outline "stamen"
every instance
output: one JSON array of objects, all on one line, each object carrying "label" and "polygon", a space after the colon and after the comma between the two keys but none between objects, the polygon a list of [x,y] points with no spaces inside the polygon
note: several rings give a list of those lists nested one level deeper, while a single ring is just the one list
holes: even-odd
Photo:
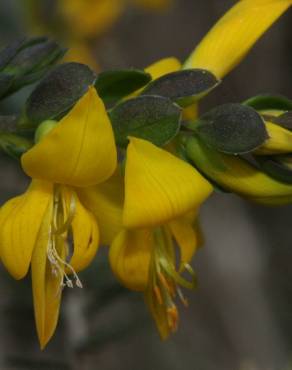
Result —
[{"label": "stamen", "polygon": [[167,314],[168,324],[172,332],[174,332],[177,330],[178,324],[178,317],[179,319],[178,311],[176,307],[177,306],[173,306],[169,308],[167,308]]},{"label": "stamen", "polygon": [[164,304],[163,303],[163,301],[162,297],[161,292],[158,286],[156,286],[158,285],[154,286],[154,291],[156,298],[160,305]]},{"label": "stamen", "polygon": [[156,242],[153,248],[150,266],[149,277],[149,284],[147,297],[151,299],[150,304],[157,320],[163,320],[167,324],[169,331],[173,332],[177,329],[179,316],[177,308],[174,299],[177,296],[186,308],[188,305],[188,301],[184,296],[180,287],[181,286],[191,289],[195,287],[195,275],[193,270],[189,264],[182,264],[183,269],[191,275],[192,281],[187,280],[177,271],[176,266],[174,244],[170,235],[166,229],[161,228],[155,232],[155,240]]},{"label": "stamen", "polygon": [[[67,235],[71,227],[72,222],[74,218],[76,206],[76,199],[74,193],[73,193],[70,201],[69,212],[67,212],[65,199],[62,195],[62,191],[59,186],[56,186],[54,194],[53,217],[49,233],[49,240],[47,248],[47,257],[50,263],[52,273],[56,278],[60,277],[60,288],[65,288],[63,287],[74,288],[74,282],[77,287],[82,288],[82,284],[77,274],[71,265],[62,258],[57,250],[60,250],[62,254],[67,255],[68,251]],[[66,270],[73,274],[73,279],[70,279]]]}]

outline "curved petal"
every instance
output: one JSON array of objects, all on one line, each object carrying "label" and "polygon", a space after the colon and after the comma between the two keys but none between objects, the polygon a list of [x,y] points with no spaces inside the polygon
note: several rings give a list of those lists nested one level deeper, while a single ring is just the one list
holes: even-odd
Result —
[{"label": "curved petal", "polygon": [[201,233],[200,229],[196,223],[197,215],[193,214],[190,221],[190,215],[184,216],[170,222],[168,226],[180,249],[180,254],[181,264],[188,264],[192,259],[194,255],[197,250],[201,245],[202,241]]},{"label": "curved petal", "polygon": [[53,189],[52,184],[41,181],[33,180],[29,188],[23,195],[10,200],[0,209],[0,253],[2,262],[12,276],[16,279],[21,279],[26,275],[31,261],[31,258],[41,224],[47,209],[53,198]]},{"label": "curved petal", "polygon": [[138,291],[144,291],[146,288],[148,283],[149,267],[151,255],[151,251],[153,246],[153,236],[151,230],[123,230],[114,240],[110,248],[109,258],[112,270],[115,275],[121,282],[125,286],[130,289]]},{"label": "curved petal", "polygon": [[[49,207],[46,213],[41,226],[33,254],[31,264],[32,282],[34,305],[35,316],[37,331],[41,347],[43,349],[51,338],[56,328],[59,312],[62,290],[61,285],[62,281],[59,275],[54,274],[50,263],[47,259],[47,250],[49,241],[52,212],[52,207]],[[58,250],[61,257],[64,258],[64,247],[62,252]]]},{"label": "curved petal", "polygon": [[274,179],[262,172],[242,158],[232,156],[217,152],[215,157],[214,152],[211,153],[212,157],[208,155],[208,148],[201,142],[192,137],[187,145],[187,151],[189,156],[200,170],[216,183],[220,185],[224,188],[247,198],[251,199],[270,198],[288,200],[292,195],[292,185],[283,183]]},{"label": "curved petal", "polygon": [[106,110],[102,101],[98,96],[94,87],[90,87],[87,93],[82,97],[68,114],[61,120],[57,126],[53,129],[37,144],[22,156],[22,165],[25,172],[31,177],[46,180],[51,182],[76,186],[88,186],[97,184],[102,182],[111,176],[115,169],[117,162],[117,155],[113,132]]},{"label": "curved petal", "polygon": [[77,199],[75,215],[72,223],[73,239],[74,249],[70,264],[76,272],[80,271],[87,267],[91,262],[95,256],[99,245],[99,231],[97,223],[93,215],[85,209],[78,199]]},{"label": "curved petal", "polygon": [[180,70],[182,66],[180,61],[177,58],[173,57],[169,57],[160,60],[150,65],[146,68],[145,69],[146,72],[150,74],[153,80],[163,76],[163,75],[178,71]]},{"label": "curved petal", "polygon": [[265,123],[269,138],[266,142],[255,151],[255,154],[260,155],[270,155],[275,154],[292,153],[292,132],[276,124],[269,122]]},{"label": "curved petal", "polygon": [[206,69],[214,73],[218,78],[222,78],[240,62],[255,43],[266,31],[292,4],[292,0],[241,0],[236,3],[215,25],[196,48],[187,61],[185,65],[186,68],[201,68]]},{"label": "curved petal", "polygon": [[100,230],[100,243],[103,245],[110,245],[114,239],[122,229],[122,217],[124,198],[124,185],[122,176],[117,171],[110,179],[103,183],[92,187],[78,189],[78,194],[81,201],[85,206],[88,209],[92,212],[96,219]]},{"label": "curved petal", "polygon": [[164,150],[159,148],[147,141],[131,137],[127,152],[127,157],[125,175],[125,203],[123,217],[123,222],[126,227],[130,228],[156,226],[176,218],[197,207],[206,200],[212,191],[212,186],[190,165]]}]

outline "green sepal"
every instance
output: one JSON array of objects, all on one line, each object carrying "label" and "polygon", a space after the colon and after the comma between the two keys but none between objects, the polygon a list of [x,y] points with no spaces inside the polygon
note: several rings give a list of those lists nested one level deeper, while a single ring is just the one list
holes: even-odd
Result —
[{"label": "green sepal", "polygon": [[211,163],[212,168],[216,168],[217,171],[223,173],[228,171],[228,167],[219,153],[215,150],[209,147],[202,142],[199,137],[194,134],[194,135],[186,140],[184,151],[186,156],[189,160],[192,165],[212,184],[217,192],[224,193],[230,193],[231,191],[218,184],[215,180],[208,175],[208,167]]},{"label": "green sepal", "polygon": [[258,95],[247,100],[243,102],[243,104],[253,108],[258,111],[275,110],[283,111],[292,110],[292,100],[280,95],[274,95],[264,94],[262,95]]},{"label": "green sepal", "polygon": [[56,119],[61,118],[86,92],[89,86],[94,84],[96,79],[95,73],[86,65],[72,62],[73,63],[66,63],[58,66],[52,71],[39,83],[26,102],[25,115],[22,120],[21,125],[24,126],[31,126],[35,127],[45,120]]},{"label": "green sepal", "polygon": [[292,184],[292,154],[284,154],[286,155],[266,156],[254,156],[261,170],[268,174],[268,175],[281,182],[289,184]]},{"label": "green sepal", "polygon": [[268,134],[262,117],[252,108],[239,104],[231,103],[219,106],[206,113],[200,117],[194,126],[197,133],[204,142],[209,146],[221,152],[229,154],[241,154],[251,152],[263,144],[268,138]]},{"label": "green sepal", "polygon": [[167,98],[156,96],[142,96],[136,98],[130,99],[114,107],[109,113],[113,128],[117,144],[122,147],[126,147],[128,143],[128,136],[133,136],[147,140],[159,146],[163,146],[173,139],[179,131],[181,122],[181,108]]},{"label": "green sepal", "polygon": [[32,141],[18,135],[11,133],[1,132],[0,130],[0,148],[5,152],[12,157],[17,159],[21,157],[21,155],[31,148],[33,144]]},{"label": "green sepal", "polygon": [[216,87],[220,82],[211,72],[201,69],[188,69],[174,72],[165,75],[153,81],[142,91],[141,95],[157,95],[169,98],[181,106],[186,107],[201,99],[204,96]]},{"label": "green sepal", "polygon": [[103,100],[107,104],[111,104],[115,103],[146,85],[151,81],[151,75],[141,70],[133,69],[128,69],[124,70],[120,70],[106,71],[98,74],[95,86],[97,90],[99,95]]}]

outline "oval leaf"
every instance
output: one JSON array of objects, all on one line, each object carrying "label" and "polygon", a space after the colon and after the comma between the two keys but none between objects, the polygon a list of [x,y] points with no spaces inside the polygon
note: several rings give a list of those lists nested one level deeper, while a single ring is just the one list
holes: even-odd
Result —
[{"label": "oval leaf", "polygon": [[65,63],[55,68],[52,72],[48,74],[32,93],[26,104],[26,114],[30,124],[36,126],[43,121],[50,119],[60,118],[63,115],[84,95],[90,85],[94,84],[96,77],[95,73],[87,66],[79,63]]},{"label": "oval leaf", "polygon": [[106,104],[111,104],[120,100],[130,94],[141,88],[151,81],[151,75],[140,70],[132,69],[127,70],[106,71],[99,74],[96,81],[95,86],[98,92],[99,96],[103,99]]},{"label": "oval leaf", "polygon": [[240,104],[225,104],[214,109],[200,117],[197,125],[196,130],[203,141],[210,146],[221,152],[232,154],[242,154],[252,151],[264,143],[268,136],[263,119],[261,117],[254,109]]},{"label": "oval leaf", "polygon": [[179,130],[181,117],[181,109],[167,98],[155,96],[142,96],[140,97],[128,100],[118,105],[110,111],[110,117],[115,135],[117,144],[123,147],[127,146],[128,142],[128,136],[133,136],[145,139],[150,141],[156,145],[161,146],[167,143],[176,135]]},{"label": "oval leaf", "polygon": [[280,95],[260,95],[253,97],[245,101],[243,104],[251,107],[258,111],[271,110],[281,110],[285,111],[288,110],[292,110],[292,101],[285,97]]},{"label": "oval leaf", "polygon": [[220,81],[209,71],[201,69],[190,69],[188,70],[183,70],[167,74],[151,82],[143,91],[141,95],[157,95],[169,98],[184,107],[189,105],[200,99],[218,85]]}]

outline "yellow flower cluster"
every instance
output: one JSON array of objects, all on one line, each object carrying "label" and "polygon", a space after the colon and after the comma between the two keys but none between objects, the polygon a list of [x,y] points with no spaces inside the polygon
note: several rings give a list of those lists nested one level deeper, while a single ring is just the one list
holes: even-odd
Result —
[{"label": "yellow flower cluster", "polygon": [[[90,87],[88,91],[64,118],[60,121],[31,149],[23,155],[21,161],[23,169],[33,180],[26,192],[3,205],[0,211],[0,254],[2,262],[13,277],[22,279],[31,267],[33,295],[37,330],[42,349],[54,334],[57,323],[63,287],[83,286],[77,273],[90,264],[100,244],[110,245],[109,257],[112,270],[122,284],[145,295],[145,300],[154,318],[162,338],[167,338],[178,326],[178,311],[175,301],[177,296],[184,304],[188,304],[180,287],[191,288],[195,287],[195,276],[190,264],[193,256],[202,241],[198,220],[199,207],[212,193],[213,187],[196,169],[173,153],[136,137],[130,137],[126,153],[124,174],[119,167],[113,132],[107,112],[94,87]],[[235,67],[256,41],[287,8],[292,5],[292,0],[241,0],[217,23],[191,55],[184,67],[209,69],[220,79]],[[204,163],[217,181],[247,198],[262,202],[290,201],[292,196],[292,185],[284,185],[253,169],[239,159],[223,155],[229,171],[220,171],[210,163]],[[291,150],[290,142],[282,131],[271,124],[267,127],[271,138],[258,150],[274,152],[283,148],[283,142],[288,141],[287,149]],[[180,63],[174,57],[157,62],[147,69],[154,78],[181,68]],[[67,5],[73,13],[82,13],[79,8],[84,1],[76,0],[63,0],[64,12]],[[204,161],[201,147],[192,143],[191,149],[198,160]],[[89,19],[87,33],[96,21]],[[183,277],[182,272],[190,273],[190,280]],[[153,2],[135,0],[140,3],[158,4]],[[117,2],[113,0],[104,1],[104,5]],[[176,247],[179,251],[179,264],[177,258]]]},{"label": "yellow flower cluster", "polygon": [[44,4],[41,0],[29,0],[29,3],[25,2],[23,4],[27,9],[30,27],[34,33],[44,34],[51,33],[56,37],[64,39],[67,45],[69,45],[69,50],[65,57],[65,61],[73,61],[83,63],[89,65],[95,70],[99,69],[98,64],[92,54],[92,48],[90,45],[90,40],[96,39],[108,31],[118,20],[123,14],[126,8],[131,5],[150,11],[156,12],[160,12],[170,7],[174,0],[61,0],[51,1],[55,16],[58,20],[60,26],[56,27],[55,21],[51,23],[50,19],[46,19],[46,13],[43,8]]}]

